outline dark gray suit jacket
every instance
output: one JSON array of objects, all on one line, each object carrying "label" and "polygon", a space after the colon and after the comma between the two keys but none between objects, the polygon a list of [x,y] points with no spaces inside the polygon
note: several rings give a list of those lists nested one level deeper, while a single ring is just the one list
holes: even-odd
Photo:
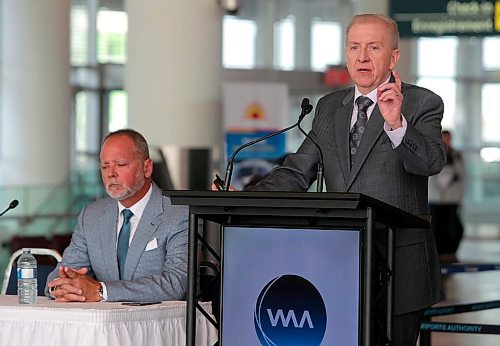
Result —
[{"label": "dark gray suit jacket", "polygon": [[[84,208],[81,212],[69,246],[64,252],[62,264],[74,268],[88,268],[92,277],[105,283],[109,301],[160,301],[185,299],[187,280],[187,229],[188,211],[186,206],[172,206],[169,199],[162,195],[162,191],[153,183],[153,192],[140,220],[129,248],[125,265],[124,280],[119,280],[116,245],[117,237],[118,206],[116,200],[106,198],[95,202]],[[59,276],[57,267],[49,276],[47,282]]]},{"label": "dark gray suit jacket", "polygon": [[[383,129],[384,122],[377,105],[371,115],[351,169],[349,162],[349,132],[354,100],[354,87],[330,93],[319,100],[310,134],[319,144],[323,151],[325,183],[328,191],[362,193],[417,215],[428,214],[428,176],[438,173],[445,165],[445,147],[441,138],[441,121],[444,107],[441,98],[427,89],[403,83],[402,90],[404,97],[402,112],[408,123],[407,130],[402,142],[397,148],[393,149],[389,138]],[[442,299],[443,293],[438,260],[432,233],[428,230],[405,230],[396,232],[395,310],[397,314],[418,310],[428,306]],[[289,155],[283,164],[249,190],[272,191],[306,191],[316,178],[319,155],[317,149],[310,140],[306,139],[296,153]]]}]

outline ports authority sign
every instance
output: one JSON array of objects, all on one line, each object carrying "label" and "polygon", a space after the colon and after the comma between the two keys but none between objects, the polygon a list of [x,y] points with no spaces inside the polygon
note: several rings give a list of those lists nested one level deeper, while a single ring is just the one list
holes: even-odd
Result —
[{"label": "ports authority sign", "polygon": [[489,36],[500,35],[500,0],[472,0],[467,1],[447,0],[420,0],[416,2],[405,0],[392,0],[390,6],[390,12],[391,16],[398,24],[401,37],[444,36]]}]

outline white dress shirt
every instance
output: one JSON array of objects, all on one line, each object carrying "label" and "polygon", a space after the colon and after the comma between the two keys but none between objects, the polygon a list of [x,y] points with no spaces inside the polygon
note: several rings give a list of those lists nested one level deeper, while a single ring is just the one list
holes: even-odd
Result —
[{"label": "white dress shirt", "polygon": [[[128,209],[132,211],[133,215],[129,220],[130,224],[130,231],[129,244],[130,244],[134,236],[141,217],[151,196],[152,192],[152,184],[144,197],[131,207],[127,208],[118,201],[118,219],[116,231],[118,233],[116,238],[118,243],[119,232],[124,221],[124,218],[122,212],[124,209]],[[100,282],[102,286],[103,290],[103,301],[107,301],[107,290],[106,286],[104,282]]]}]

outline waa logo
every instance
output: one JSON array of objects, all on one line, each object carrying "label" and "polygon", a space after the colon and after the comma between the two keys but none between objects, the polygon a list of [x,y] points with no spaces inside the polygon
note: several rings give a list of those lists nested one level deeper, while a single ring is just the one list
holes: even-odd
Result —
[{"label": "waa logo", "polygon": [[299,323],[297,323],[297,319],[293,310],[289,310],[286,318],[285,318],[282,310],[278,309],[276,316],[272,315],[272,309],[267,309],[270,321],[272,326],[275,327],[278,325],[278,321],[281,321],[282,326],[287,328],[291,320],[294,327],[298,328],[302,328],[307,320],[308,328],[314,328],[310,316],[309,311],[305,310]]},{"label": "waa logo", "polygon": [[257,300],[254,316],[254,322],[258,338],[262,346],[275,346],[290,345],[313,346],[320,345],[325,333],[327,320],[325,304],[319,292],[314,285],[305,278],[295,275],[285,275],[271,280],[262,290]]}]

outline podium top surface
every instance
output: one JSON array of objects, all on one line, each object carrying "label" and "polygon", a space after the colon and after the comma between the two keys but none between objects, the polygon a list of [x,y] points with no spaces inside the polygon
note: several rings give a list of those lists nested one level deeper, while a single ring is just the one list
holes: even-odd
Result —
[{"label": "podium top surface", "polygon": [[323,201],[321,202],[336,201],[350,202],[355,201],[359,203],[380,203],[381,206],[389,206],[388,204],[363,194],[353,193],[340,193],[324,192],[320,193],[312,192],[297,192],[275,191],[204,191],[182,190],[164,190],[163,194],[173,199],[180,200],[184,200],[197,201],[204,204],[202,200],[217,200],[221,202],[236,199],[243,199],[248,201],[265,199],[270,201],[279,200]]},{"label": "podium top surface", "polygon": [[162,193],[171,198],[172,204],[177,205],[188,205],[192,207],[213,207],[234,208],[238,207],[249,208],[278,208],[309,209],[327,210],[330,209],[357,210],[371,208],[379,215],[386,219],[391,218],[395,223],[406,226],[411,225],[418,228],[429,228],[429,221],[423,218],[407,212],[381,201],[366,195],[357,193],[307,192],[287,192],[235,191],[202,191],[180,190],[167,190]]}]

